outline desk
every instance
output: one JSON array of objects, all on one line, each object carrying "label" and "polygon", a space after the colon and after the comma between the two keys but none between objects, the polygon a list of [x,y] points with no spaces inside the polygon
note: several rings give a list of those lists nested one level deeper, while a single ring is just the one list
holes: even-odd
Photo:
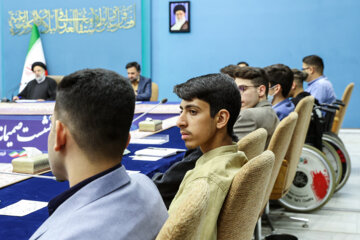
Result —
[{"label": "desk", "polygon": [[[47,202],[68,188],[68,182],[58,182],[45,179],[32,178],[13,185],[0,189],[0,208],[2,208],[17,202],[22,199],[30,200],[43,201]],[[0,239],[28,239],[47,218],[48,216],[47,208],[43,208],[39,210],[23,217],[4,216],[0,214]],[[154,162],[142,161],[134,161],[129,156],[133,154],[125,155],[122,162],[126,169],[140,171],[150,177],[156,172],[163,172],[175,162],[181,160],[184,153],[180,153],[180,154]],[[181,139],[179,130],[177,127],[173,127],[161,132],[161,134],[169,134],[169,142],[159,146],[163,147],[168,147],[185,148],[184,143]],[[130,144],[128,148],[132,152],[152,145]],[[7,115],[10,116],[15,116],[20,119],[24,117],[30,117],[25,115]],[[32,117],[38,117],[42,118],[45,115],[38,114],[40,115],[32,115]],[[160,115],[164,116],[164,108],[158,111],[163,111]],[[177,113],[169,113],[172,115]],[[51,176],[51,173],[46,174]]]},{"label": "desk", "polygon": [[[23,147],[35,147],[43,152],[47,152],[47,139],[50,129],[50,117],[53,112],[55,102],[40,102],[36,103],[0,103],[0,163],[10,163],[12,159],[19,156],[23,150]],[[151,117],[157,119],[163,119],[178,115],[180,110],[178,103],[169,103],[160,105],[149,114],[137,120],[132,127],[132,130],[135,130],[139,121],[143,121],[147,117]],[[157,103],[151,102],[143,102],[135,105],[135,117],[153,107]]]}]

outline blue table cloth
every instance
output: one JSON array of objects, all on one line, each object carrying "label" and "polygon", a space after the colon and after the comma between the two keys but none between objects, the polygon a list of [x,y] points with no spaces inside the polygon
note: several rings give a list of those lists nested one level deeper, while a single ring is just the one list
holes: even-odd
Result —
[{"label": "blue table cloth", "polygon": [[[47,202],[68,188],[68,182],[58,182],[51,180],[35,178],[32,178],[16,184],[0,189],[0,208],[2,208],[17,202],[23,199],[28,200],[45,201]],[[28,239],[45,220],[49,215],[46,207],[23,217],[5,216],[0,214],[0,239],[13,239],[15,240]],[[180,153],[176,155],[153,162],[145,161],[133,161],[130,157],[135,151],[153,145],[130,144],[128,148],[131,152],[129,155],[125,155],[122,162],[126,169],[139,171],[151,177],[157,171],[163,172],[170,167],[173,163],[182,159],[184,153]],[[181,139],[179,130],[177,127],[173,127],[162,132],[160,134],[169,134],[169,142],[161,145],[156,145],[156,147],[162,147],[185,148],[184,143]],[[51,176],[51,173],[46,174]]]}]

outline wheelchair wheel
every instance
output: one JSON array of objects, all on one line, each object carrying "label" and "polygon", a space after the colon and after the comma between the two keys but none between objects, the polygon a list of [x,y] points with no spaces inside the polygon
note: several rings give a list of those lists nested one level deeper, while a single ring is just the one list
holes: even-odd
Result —
[{"label": "wheelchair wheel", "polygon": [[322,152],[315,148],[306,144],[305,144],[302,150],[302,152],[295,177],[288,193],[284,197],[279,200],[280,204],[289,210],[299,212],[309,212],[321,208],[331,197],[335,189],[335,181],[334,172],[331,165],[328,161],[326,157]]},{"label": "wheelchair wheel", "polygon": [[333,146],[332,148],[332,145],[325,141],[322,141],[323,146],[322,148],[323,152],[329,161],[331,165],[333,168],[335,176],[335,185],[336,187],[339,183],[341,179],[342,175],[342,164],[339,156],[337,152]]},{"label": "wheelchair wheel", "polygon": [[344,144],[340,137],[336,134],[330,131],[331,132],[325,132],[324,134],[328,135],[335,138],[343,145],[344,145]]},{"label": "wheelchair wheel", "polygon": [[338,137],[334,137],[326,133],[325,135],[324,133],[322,139],[332,145],[338,154],[340,158],[342,165],[342,176],[339,183],[335,188],[335,192],[339,190],[344,186],[348,179],[350,175],[351,169],[351,163],[349,155],[345,147],[338,139]]}]

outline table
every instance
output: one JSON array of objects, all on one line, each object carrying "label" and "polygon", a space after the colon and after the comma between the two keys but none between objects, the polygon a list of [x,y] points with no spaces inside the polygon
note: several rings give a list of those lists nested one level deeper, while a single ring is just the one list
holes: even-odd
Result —
[{"label": "table", "polygon": [[[23,148],[29,146],[37,148],[43,152],[47,152],[47,139],[50,129],[50,117],[53,112],[55,102],[51,101],[44,101],[46,102],[30,103],[0,103],[0,163],[11,163],[12,159],[22,154]],[[170,102],[170,103],[160,105],[148,114],[134,122],[131,130],[136,130],[138,122],[142,121],[147,117],[151,117],[157,119],[164,119],[179,115],[179,103]],[[135,105],[135,117],[155,106],[156,102],[143,102]]]},{"label": "table", "polygon": [[[43,201],[47,202],[60,193],[68,189],[68,182],[57,182],[52,180],[33,178],[26,180],[4,188],[0,190],[0,209],[24,199],[29,200]],[[43,208],[39,210],[23,217],[5,216],[0,214],[0,239],[28,239],[45,220],[48,216],[47,208]],[[122,162],[127,170],[133,170],[142,172],[150,177],[156,172],[163,172],[175,162],[182,159],[184,152],[155,162],[141,161],[135,161],[130,158],[131,154],[124,156]],[[159,147],[168,147],[185,148],[184,142],[181,139],[178,127],[172,127],[157,134],[165,134],[169,135],[169,141]],[[33,115],[15,115],[13,111],[12,114],[2,114],[2,110],[0,105],[0,124],[4,118],[8,117],[22,121],[32,121],[32,119],[36,119],[38,125],[42,124],[40,120],[44,116],[48,116],[49,112],[43,111]],[[178,109],[178,103],[175,109],[173,105],[168,113],[165,112],[165,108],[158,109],[158,115],[154,114],[150,115],[159,119],[170,116],[177,115]],[[138,150],[152,145],[130,144],[128,149],[133,153]],[[139,114],[146,109],[143,104],[142,106],[138,106],[136,114]],[[39,139],[46,140],[47,136],[39,136]],[[39,141],[39,143],[43,148],[44,142]],[[43,109],[50,107],[45,105]],[[4,137],[4,126],[2,133]],[[7,161],[3,157],[3,162]],[[51,175],[50,172],[45,175]]]}]

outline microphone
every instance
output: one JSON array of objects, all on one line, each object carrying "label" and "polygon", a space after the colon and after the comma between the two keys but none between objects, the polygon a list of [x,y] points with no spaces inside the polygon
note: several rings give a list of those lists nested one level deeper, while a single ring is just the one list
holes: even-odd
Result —
[{"label": "microphone", "polygon": [[[14,91],[19,88],[20,84],[17,85],[6,92],[5,97],[4,96],[1,100],[1,102],[8,102],[12,101]],[[6,97],[10,92],[11,94],[12,95],[10,100]]]},{"label": "microphone", "polygon": [[150,109],[146,111],[133,120],[132,123],[134,123],[134,122],[150,112],[157,107],[162,104],[166,103],[168,99],[166,98],[163,99],[157,104]]}]

